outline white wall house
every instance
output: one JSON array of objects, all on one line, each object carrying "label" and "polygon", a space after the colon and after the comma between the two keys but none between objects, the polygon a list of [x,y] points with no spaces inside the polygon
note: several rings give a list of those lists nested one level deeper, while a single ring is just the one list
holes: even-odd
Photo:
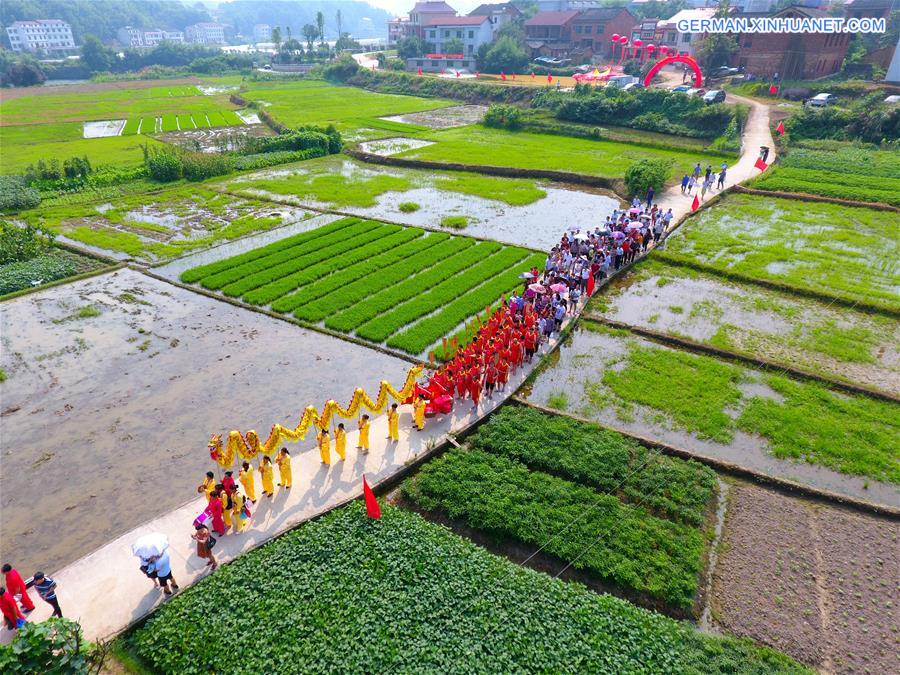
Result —
[{"label": "white wall house", "polygon": [[181,31],[169,31],[158,29],[155,30],[145,31],[143,37],[144,44],[147,46],[155,46],[164,41],[181,43],[185,43],[185,34]]},{"label": "white wall house", "polygon": [[715,7],[702,8],[681,10],[669,19],[660,21],[657,28],[658,33],[662,33],[662,43],[665,44],[683,54],[694,55],[697,43],[704,35],[698,34],[685,33],[678,30],[677,26],[680,21],[685,20],[705,19],[712,18],[717,10]]},{"label": "white wall house", "polygon": [[253,37],[254,43],[267,43],[272,41],[272,29],[271,25],[264,23],[259,23],[254,25],[253,30]]},{"label": "white wall house", "polygon": [[19,52],[27,51],[32,52],[59,52],[74,51],[76,47],[70,25],[66,22],[56,19],[47,20],[17,21],[6,28],[12,50]]},{"label": "white wall house", "polygon": [[144,44],[144,30],[130,26],[125,26],[117,30],[117,39],[119,43],[125,47],[142,47]]},{"label": "white wall house", "polygon": [[224,26],[220,24],[210,23],[199,23],[186,27],[185,32],[186,40],[191,43],[215,45],[220,44],[225,44]]},{"label": "white wall house", "polygon": [[459,17],[438,17],[424,27],[425,41],[433,45],[436,53],[441,54],[448,53],[446,46],[451,40],[458,39],[464,44],[463,55],[468,56],[474,56],[481,45],[493,41],[493,26],[488,16],[461,16]]}]

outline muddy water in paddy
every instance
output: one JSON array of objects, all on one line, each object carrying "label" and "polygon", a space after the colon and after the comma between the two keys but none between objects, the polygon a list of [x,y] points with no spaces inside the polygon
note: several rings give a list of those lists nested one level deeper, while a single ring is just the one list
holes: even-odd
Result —
[{"label": "muddy water in paddy", "polygon": [[[667,349],[635,337],[626,338],[577,328],[559,349],[559,356],[537,378],[534,384],[523,393],[527,399],[541,405],[547,406],[552,396],[565,393],[567,400],[566,410],[610,426],[686,449],[698,455],[719,459],[746,467],[762,473],[882,504],[900,507],[900,497],[896,486],[865,478],[845,475],[817,465],[776,458],[767,450],[767,439],[735,429],[732,443],[725,444],[701,438],[661,419],[658,411],[634,403],[632,414],[625,419],[616,412],[614,404],[601,409],[590,400],[586,392],[587,384],[600,383],[606,370],[623,370],[630,343]],[[778,398],[777,394],[761,381],[743,389],[748,395]],[[726,411],[734,417],[739,411]],[[757,371],[747,370],[752,375]]]},{"label": "muddy water in paddy", "polygon": [[[121,270],[3,303],[1,365],[9,377],[0,387],[3,438],[0,525],[0,558],[14,560],[24,570],[57,570],[118,535],[197,496],[194,489],[210,466],[206,445],[210,434],[255,428],[264,435],[274,422],[295,424],[306,404],[320,405],[329,398],[348,399],[357,385],[374,392],[382,379],[401,382],[410,366],[407,362],[183,290],[131,270]],[[76,312],[91,304],[101,315],[78,319]]]},{"label": "muddy water in paddy", "polygon": [[[836,379],[870,386],[900,396],[900,322],[818,302],[720,280],[708,275],[688,273],[675,266],[653,265],[616,281],[607,293],[609,309],[603,313],[607,318],[644,328],[730,348],[798,368],[809,370]],[[849,334],[872,332],[872,346],[855,341],[858,360],[848,361],[817,349],[818,334],[830,334],[842,330]],[[870,361],[863,357],[868,350]]]},{"label": "muddy water in paddy", "polygon": [[480,122],[489,107],[481,105],[462,105],[381,118],[386,120],[438,129],[465,126]]}]

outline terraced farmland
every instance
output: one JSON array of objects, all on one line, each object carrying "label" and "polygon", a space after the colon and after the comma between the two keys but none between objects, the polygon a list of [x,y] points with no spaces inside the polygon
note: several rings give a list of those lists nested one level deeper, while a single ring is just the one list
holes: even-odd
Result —
[{"label": "terraced farmland", "polygon": [[420,354],[521,283],[518,274],[541,262],[542,256],[521,248],[444,233],[347,217],[330,224],[227,259],[185,271],[180,279],[255,305],[266,306],[306,322],[317,323],[413,354]]}]

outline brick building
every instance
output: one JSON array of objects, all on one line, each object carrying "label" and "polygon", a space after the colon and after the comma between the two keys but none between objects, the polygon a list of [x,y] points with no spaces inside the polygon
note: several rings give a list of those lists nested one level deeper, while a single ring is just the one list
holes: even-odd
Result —
[{"label": "brick building", "polygon": [[590,51],[593,56],[610,57],[612,52],[612,34],[628,35],[635,23],[635,18],[625,7],[602,7],[579,12],[572,22],[572,37],[573,47],[580,47],[582,51]]},{"label": "brick building", "polygon": [[[774,33],[750,33],[737,35],[739,48],[732,59],[732,65],[745,68],[746,72],[757,76],[770,77],[777,73],[781,79],[794,80],[818,79],[839,72],[853,34],[804,33],[800,34]],[[771,14],[741,14],[746,17],[763,16],[801,18],[816,18],[828,16],[825,12],[813,8],[793,6]]]},{"label": "brick building", "polygon": [[553,11],[551,12],[540,12],[524,22],[524,27],[526,38],[526,45],[530,50],[532,58],[539,56],[568,56],[573,47],[572,39],[573,23],[579,12],[575,11]]}]

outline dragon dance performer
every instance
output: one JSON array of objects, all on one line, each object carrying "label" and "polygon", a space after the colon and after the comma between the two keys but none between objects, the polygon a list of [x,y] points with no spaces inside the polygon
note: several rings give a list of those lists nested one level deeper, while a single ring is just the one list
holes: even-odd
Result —
[{"label": "dragon dance performer", "polygon": [[388,439],[395,442],[399,441],[399,415],[398,406],[395,402],[387,412],[388,426]]},{"label": "dragon dance performer", "polygon": [[223,484],[218,484],[215,491],[219,493],[219,498],[222,508],[222,515],[226,532],[232,527],[232,511],[233,505],[231,497],[225,489]]},{"label": "dragon dance performer", "polygon": [[280,479],[279,486],[282,486],[288,489],[292,486],[292,474],[290,454],[286,448],[282,447],[276,459],[276,463],[278,466]]},{"label": "dragon dance performer", "polygon": [[268,456],[264,456],[260,465],[260,470],[263,492],[266,496],[271,498],[274,494],[274,471],[271,460]]},{"label": "dragon dance performer", "polygon": [[242,518],[245,500],[243,495],[237,488],[231,493],[232,505],[232,520],[235,532],[240,533],[243,529],[246,522],[246,518]]},{"label": "dragon dance performer", "polygon": [[414,425],[417,430],[420,431],[424,428],[425,422],[425,416],[426,404],[424,400],[421,396],[417,396],[413,404],[414,410]]},{"label": "dragon dance performer", "polygon": [[255,503],[256,499],[256,493],[255,474],[252,465],[245,460],[239,473],[239,480],[249,500]]},{"label": "dragon dance performer", "polygon": [[319,447],[321,460],[326,466],[330,465],[331,458],[330,457],[330,437],[327,429],[320,429],[317,435],[317,439]]},{"label": "dragon dance performer", "polygon": [[199,493],[204,493],[208,501],[210,500],[210,494],[215,488],[215,476],[212,471],[208,471],[203,482],[198,486],[197,491]]},{"label": "dragon dance performer", "polygon": [[358,423],[359,433],[357,449],[363,453],[369,453],[369,430],[370,428],[369,415],[363,414]]},{"label": "dragon dance performer", "polygon": [[346,433],[343,423],[339,423],[336,428],[334,433],[335,435],[335,450],[342,461],[346,459]]}]

